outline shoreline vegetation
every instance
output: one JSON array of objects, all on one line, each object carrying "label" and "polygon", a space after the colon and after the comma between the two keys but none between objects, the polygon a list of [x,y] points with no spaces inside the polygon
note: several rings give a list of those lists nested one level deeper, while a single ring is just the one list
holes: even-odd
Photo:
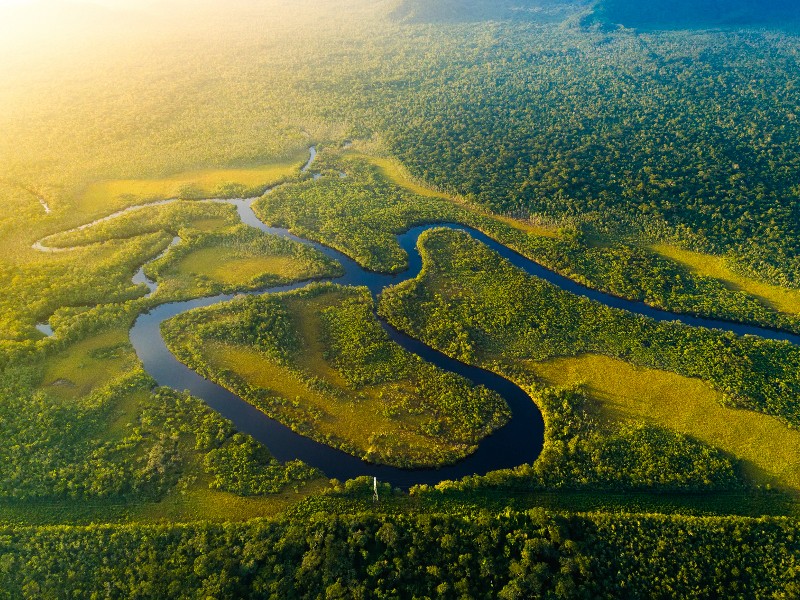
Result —
[{"label": "shoreline vegetation", "polygon": [[164,323],[161,330],[168,347],[187,366],[232,391],[273,418],[312,438],[372,462],[402,467],[430,467],[454,462],[475,450],[477,443],[507,421],[510,413],[500,397],[419,359],[393,343],[373,315],[373,302],[367,289],[314,284],[295,292],[242,299],[184,313]]}]

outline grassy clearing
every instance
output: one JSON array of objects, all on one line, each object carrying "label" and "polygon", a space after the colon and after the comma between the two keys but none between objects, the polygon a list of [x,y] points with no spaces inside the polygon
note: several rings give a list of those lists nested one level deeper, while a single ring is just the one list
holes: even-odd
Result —
[{"label": "grassy clearing", "polygon": [[316,250],[293,241],[267,234],[245,225],[239,224],[231,227],[210,232],[193,230],[181,230],[181,242],[159,259],[145,266],[145,272],[160,284],[156,296],[160,301],[180,299],[225,292],[229,293],[245,289],[256,289],[303,280],[333,276],[341,271],[335,262],[326,258]]},{"label": "grassy clearing", "polygon": [[789,429],[776,418],[750,411],[732,409],[720,405],[720,394],[702,381],[659,370],[637,367],[619,360],[600,355],[584,355],[574,358],[561,358],[543,362],[528,361],[524,364],[548,385],[561,386],[582,383],[593,403],[589,407],[605,420],[646,420],[686,434],[723,450],[743,460],[747,473],[758,483],[777,483],[782,487],[800,493],[800,432]]},{"label": "grassy clearing", "polygon": [[137,504],[128,509],[127,520],[151,522],[156,521],[184,522],[197,520],[228,521],[242,521],[259,517],[274,517],[295,505],[310,495],[318,493],[329,487],[329,480],[322,478],[295,489],[289,488],[281,492],[264,496],[243,497],[230,493],[209,489],[207,481],[200,477],[194,484],[182,491],[174,491],[159,502]]},{"label": "grassy clearing", "polygon": [[184,489],[174,491],[158,502],[143,500],[129,501],[113,499],[83,500],[0,500],[0,524],[49,525],[65,524],[76,525],[93,523],[160,522],[188,522],[202,520],[226,522],[247,520],[260,517],[274,517],[291,508],[309,496],[320,492],[330,487],[327,479],[317,479],[297,489],[288,489],[279,493],[266,496],[244,497],[207,488],[207,483],[199,479]]},{"label": "grassy clearing", "polygon": [[682,264],[695,274],[713,278],[719,280],[729,289],[746,292],[758,298],[777,311],[791,314],[800,315],[800,290],[787,288],[763,282],[738,274],[728,267],[723,257],[687,250],[664,244],[659,244],[651,247],[655,252],[664,257]]},{"label": "grassy clearing", "polygon": [[296,174],[307,158],[307,151],[301,151],[286,160],[248,168],[210,169],[182,172],[162,179],[133,179],[102,181],[90,184],[74,204],[73,209],[81,214],[92,215],[149,201],[177,197],[185,198],[234,197],[251,193],[257,193],[265,187]]},{"label": "grassy clearing", "polygon": [[367,162],[377,167],[381,175],[387,180],[417,195],[425,197],[451,200],[452,198],[446,194],[423,185],[413,180],[407,170],[397,159],[381,157],[360,153],[353,153],[351,156]]},{"label": "grassy clearing", "polygon": [[[295,479],[276,492],[248,495],[208,488],[216,480],[207,463],[208,451],[227,452],[239,443],[231,428],[200,402],[169,392],[152,391],[148,380],[124,379],[139,368],[124,328],[97,333],[41,360],[35,367],[5,376],[5,384],[11,396],[3,399],[13,407],[2,419],[8,430],[1,454],[7,457],[12,471],[18,460],[16,448],[24,444],[36,449],[42,475],[30,463],[17,466],[27,475],[0,496],[0,521],[29,524],[149,521],[234,520],[275,515],[328,485],[325,478]],[[139,484],[143,493],[109,492],[103,485],[103,475],[111,481],[125,471],[133,486],[138,473],[152,464],[163,465],[165,479],[159,490]],[[83,469],[100,477],[86,493],[64,491],[65,481]],[[236,464],[237,476],[258,476],[258,466],[249,466]],[[24,389],[28,378],[34,386],[26,400]],[[21,425],[10,415],[16,415],[29,424]]]},{"label": "grassy clearing", "polygon": [[213,248],[201,248],[189,254],[180,261],[172,272],[177,277],[186,277],[191,278],[206,277],[216,282],[228,285],[234,285],[246,283],[263,274],[270,274],[288,279],[295,276],[301,271],[302,264],[299,260],[289,256],[257,256],[247,257],[239,256],[235,248],[215,247]]},{"label": "grassy clearing", "polygon": [[[390,456],[395,452],[402,455],[404,448],[413,448],[421,457],[433,450],[432,440],[413,431],[423,420],[420,416],[404,415],[400,418],[394,418],[386,414],[381,386],[373,386],[359,390],[358,394],[339,395],[313,389],[293,370],[276,364],[255,350],[227,344],[215,344],[208,348],[206,357],[212,368],[235,371],[247,385],[266,390],[290,400],[296,400],[301,404],[294,409],[284,406],[283,412],[293,412],[297,418],[309,421],[315,432],[315,437],[342,439],[352,448],[356,448],[361,455],[380,454]],[[337,387],[347,385],[338,373],[334,373],[321,354],[304,352],[306,365],[314,364],[322,367],[313,373]],[[391,436],[396,449],[381,443],[381,437]],[[304,337],[302,342],[310,348],[318,344]],[[368,414],[369,426],[365,426],[365,418]]]},{"label": "grassy clearing", "polygon": [[129,342],[127,329],[114,329],[85,339],[46,360],[42,388],[51,394],[63,399],[76,399],[84,396],[103,385],[115,379],[122,373],[130,369],[135,365],[136,359]]}]

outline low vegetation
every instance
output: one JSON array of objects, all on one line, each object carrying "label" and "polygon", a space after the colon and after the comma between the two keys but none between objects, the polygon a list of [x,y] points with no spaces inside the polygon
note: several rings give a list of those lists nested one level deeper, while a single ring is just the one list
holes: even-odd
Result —
[{"label": "low vegetation", "polygon": [[212,198],[247,198],[261,195],[266,188],[295,176],[308,157],[307,150],[301,149],[287,160],[249,168],[209,169],[179,173],[162,179],[136,179],[105,181],[91,184],[77,201],[73,209],[86,217],[101,216],[111,209],[117,210],[130,206],[173,198],[186,200]]},{"label": "low vegetation", "polygon": [[166,299],[183,299],[219,293],[260,289],[290,283],[296,281],[335,276],[341,273],[341,267],[314,249],[294,241],[267,234],[246,225],[240,225],[212,232],[186,231],[179,244],[162,258],[147,265],[145,272],[160,285],[153,300],[162,302]]},{"label": "low vegetation", "polygon": [[764,303],[777,311],[793,315],[800,315],[800,290],[770,284],[739,273],[736,264],[732,264],[724,257],[701,253],[664,244],[654,245],[653,250],[660,255],[684,266],[696,275],[716,279],[731,290],[743,292],[760,299]]}]

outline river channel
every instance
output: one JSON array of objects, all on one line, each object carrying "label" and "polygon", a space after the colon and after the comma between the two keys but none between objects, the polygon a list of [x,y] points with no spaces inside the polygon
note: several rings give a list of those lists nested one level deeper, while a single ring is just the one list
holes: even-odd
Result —
[{"label": "river channel", "polygon": [[[544,425],[541,413],[529,395],[512,382],[491,372],[456,361],[397,330],[381,319],[381,324],[391,338],[405,349],[444,370],[458,374],[501,395],[512,411],[512,418],[507,424],[482,441],[475,452],[457,463],[436,468],[403,469],[370,463],[301,435],[269,417],[225,388],[205,379],[177,360],[167,348],[159,327],[166,320],[191,309],[209,306],[230,300],[237,295],[214,296],[161,305],[139,316],[130,332],[130,339],[144,367],[159,385],[188,391],[234,423],[237,430],[250,435],[269,448],[279,461],[298,459],[321,470],[329,477],[344,480],[361,475],[369,475],[403,488],[422,483],[430,484],[533,462],[541,452],[544,438]],[[544,279],[562,289],[612,307],[622,309],[660,321],[678,321],[688,325],[706,327],[800,344],[800,336],[759,327],[672,313],[585,287],[534,262],[478,231],[460,224],[438,223],[416,227],[398,236],[398,242],[408,255],[409,268],[400,274],[388,275],[367,271],[346,255],[316,242],[295,236],[285,229],[269,227],[257,218],[251,207],[255,199],[216,200],[234,205],[243,222],[262,231],[308,245],[340,263],[344,269],[344,275],[329,280],[342,285],[367,287],[375,298],[385,288],[416,277],[422,268],[422,260],[417,248],[418,236],[430,229],[444,227],[465,232],[486,245],[526,273]],[[248,293],[260,295],[285,292],[307,286],[307,281]],[[146,278],[140,269],[133,280],[148,285],[151,295],[157,285]],[[303,171],[311,168],[316,152],[312,147],[310,158]],[[36,243],[39,250],[48,250],[46,246]],[[364,415],[365,422],[369,422],[369,415]]]}]

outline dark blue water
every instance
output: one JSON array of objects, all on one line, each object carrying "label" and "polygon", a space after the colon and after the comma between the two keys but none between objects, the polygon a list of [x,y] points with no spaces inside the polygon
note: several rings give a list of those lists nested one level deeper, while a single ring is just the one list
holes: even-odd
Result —
[{"label": "dark blue water", "polygon": [[[544,437],[544,426],[541,414],[531,398],[515,384],[493,373],[458,362],[395,329],[381,319],[382,325],[392,339],[407,350],[447,371],[453,372],[497,392],[505,399],[513,414],[511,421],[482,442],[474,453],[456,464],[433,469],[402,469],[369,463],[298,434],[263,413],[228,390],[203,378],[180,362],[168,351],[159,329],[162,322],[188,310],[231,300],[235,295],[220,295],[212,297],[162,305],[139,317],[130,332],[131,341],[146,370],[161,385],[188,391],[205,401],[223,416],[232,421],[238,430],[250,435],[267,446],[277,459],[283,461],[299,459],[322,470],[327,476],[343,480],[363,475],[375,476],[395,486],[406,487],[419,483],[433,484],[446,479],[457,479],[470,474],[483,474],[496,469],[509,468],[534,461],[541,451]],[[416,251],[411,258],[411,268],[400,275],[384,275],[365,270],[347,256],[320,244],[299,238],[282,229],[268,227],[258,220],[250,207],[252,200],[232,200],[243,221],[266,232],[295,240],[314,247],[342,264],[345,274],[333,281],[345,285],[367,286],[375,295],[386,287],[417,276],[421,268],[421,258]],[[279,293],[305,287],[306,281],[255,292],[259,294]],[[416,247],[413,241],[429,226],[403,236],[402,241]]]}]

